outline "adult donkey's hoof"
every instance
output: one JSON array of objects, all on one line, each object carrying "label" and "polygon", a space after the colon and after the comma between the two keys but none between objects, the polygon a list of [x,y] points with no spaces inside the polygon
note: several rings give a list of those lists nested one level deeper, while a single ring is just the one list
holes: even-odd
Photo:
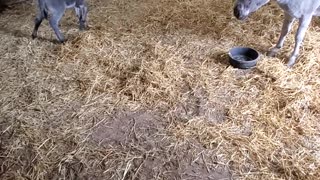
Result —
[{"label": "adult donkey's hoof", "polygon": [[287,67],[293,67],[294,63],[295,64],[297,57],[295,56],[291,56],[293,57],[290,57],[287,63]]},{"label": "adult donkey's hoof", "polygon": [[275,57],[278,53],[280,49],[278,48],[273,48],[267,52],[267,56],[270,57]]}]

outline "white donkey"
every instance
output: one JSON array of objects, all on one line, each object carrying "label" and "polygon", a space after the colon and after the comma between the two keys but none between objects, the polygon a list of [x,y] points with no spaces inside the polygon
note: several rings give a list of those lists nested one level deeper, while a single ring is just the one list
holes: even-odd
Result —
[{"label": "white donkey", "polygon": [[[290,67],[294,65],[299,54],[299,50],[304,38],[306,32],[311,21],[313,16],[320,16],[320,0],[276,0],[278,4],[284,11],[285,16],[280,37],[275,47],[270,50],[267,54],[269,56],[275,56],[277,53],[283,46],[286,36],[291,29],[293,23],[295,19],[299,19],[299,25],[298,30],[295,36],[295,46],[287,64]],[[234,8],[234,15],[237,19],[242,20],[246,19],[250,14],[250,13],[254,12],[267,3],[271,0],[236,0]]]}]

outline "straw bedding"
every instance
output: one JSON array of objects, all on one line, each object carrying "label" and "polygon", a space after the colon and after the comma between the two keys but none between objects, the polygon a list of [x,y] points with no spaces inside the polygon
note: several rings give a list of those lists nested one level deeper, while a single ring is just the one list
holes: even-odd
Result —
[{"label": "straw bedding", "polygon": [[[38,40],[31,39],[35,9],[35,4],[22,3],[0,14],[0,84],[0,168],[0,179],[317,179],[320,175],[320,102],[319,29],[319,21],[315,18],[306,36],[299,60],[291,70],[286,67],[285,62],[294,45],[293,33],[289,36],[280,54],[275,58],[265,57],[264,53],[277,41],[283,17],[281,11],[274,2],[252,15],[247,22],[239,22],[232,15],[232,2],[215,0],[99,0],[90,0],[89,31],[78,32],[76,16],[68,10],[61,23],[61,28],[68,40],[64,46],[53,42],[56,37],[46,21],[40,28]],[[240,45],[251,46],[263,53],[256,68],[249,70],[234,69],[228,63],[226,53],[231,47]]]}]

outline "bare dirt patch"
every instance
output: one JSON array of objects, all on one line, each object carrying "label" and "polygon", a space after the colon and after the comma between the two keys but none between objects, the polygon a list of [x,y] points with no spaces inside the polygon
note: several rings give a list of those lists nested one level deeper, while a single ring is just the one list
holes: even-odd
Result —
[{"label": "bare dirt patch", "polygon": [[91,139],[105,148],[116,149],[120,152],[129,152],[135,156],[127,162],[124,172],[126,177],[141,179],[156,179],[160,178],[169,179],[230,179],[231,175],[227,167],[220,164],[214,159],[217,155],[212,151],[208,151],[195,141],[193,142],[185,142],[178,145],[170,134],[168,130],[170,125],[169,122],[165,123],[160,117],[149,112],[119,112],[112,114],[112,118],[100,123],[92,130]]}]

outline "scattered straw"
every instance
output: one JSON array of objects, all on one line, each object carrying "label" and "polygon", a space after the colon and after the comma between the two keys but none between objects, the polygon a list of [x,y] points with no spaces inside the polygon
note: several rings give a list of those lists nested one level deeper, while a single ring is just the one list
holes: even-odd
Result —
[{"label": "scattered straw", "polygon": [[319,41],[319,27],[315,19],[307,34],[299,60],[293,69],[288,69],[284,64],[294,45],[293,34],[289,35],[284,48],[276,59],[262,56],[257,67],[251,70],[240,70],[230,67],[225,53],[233,46],[242,45],[253,47],[263,53],[277,42],[283,18],[281,11],[274,2],[251,16],[245,23],[237,21],[232,15],[232,1],[206,0],[160,0],[156,2],[151,0],[90,0],[89,31],[78,33],[75,15],[69,10],[60,25],[68,41],[64,46],[52,43],[55,37],[46,20],[40,28],[39,39],[33,40],[29,37],[32,31],[35,8],[27,4],[21,4],[1,14],[0,23],[1,54],[0,63],[0,150],[0,179],[202,179],[317,179],[320,175],[320,124],[320,90]]}]

